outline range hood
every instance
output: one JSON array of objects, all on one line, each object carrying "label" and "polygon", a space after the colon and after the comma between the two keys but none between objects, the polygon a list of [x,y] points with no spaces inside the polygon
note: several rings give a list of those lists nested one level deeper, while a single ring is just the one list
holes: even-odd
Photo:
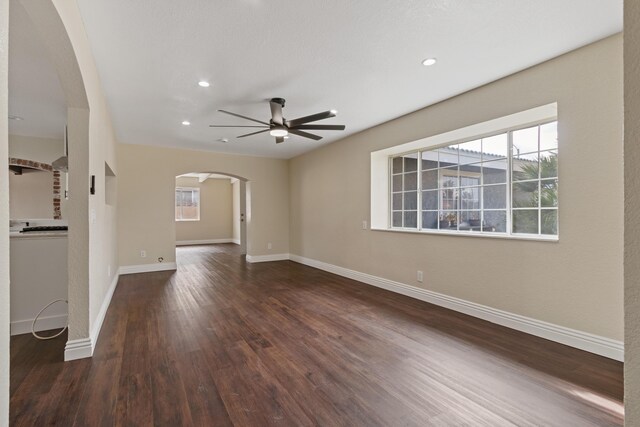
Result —
[{"label": "range hood", "polygon": [[59,158],[52,162],[52,167],[54,171],[68,172],[68,158],[66,155]]},{"label": "range hood", "polygon": [[65,144],[64,147],[64,151],[65,155],[59,158],[52,162],[52,167],[54,171],[68,172],[68,133],[67,128],[65,125],[64,136],[64,140]]}]

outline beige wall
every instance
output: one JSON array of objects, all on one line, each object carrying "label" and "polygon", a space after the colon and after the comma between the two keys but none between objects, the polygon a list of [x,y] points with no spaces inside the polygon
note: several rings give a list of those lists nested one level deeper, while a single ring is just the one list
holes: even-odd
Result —
[{"label": "beige wall", "polygon": [[10,172],[9,179],[10,205],[10,219],[53,219],[54,214],[53,201],[53,173],[49,171],[29,170],[24,170],[21,175],[15,175]]},{"label": "beige wall", "polygon": [[[10,302],[9,289],[9,241],[8,228],[0,228],[0,426],[7,426],[9,418],[9,324]],[[0,0],[0,159],[8,159],[8,27],[9,0]],[[0,162],[0,224],[8,224],[9,218],[8,162]]]},{"label": "beige wall", "polygon": [[198,178],[184,177],[176,179],[176,187],[200,188],[200,221],[175,221],[176,242],[205,240],[232,239],[233,230],[232,221],[232,188],[230,179],[208,179],[201,183]]},{"label": "beige wall", "polygon": [[[175,225],[174,198],[175,176],[195,171],[229,174],[249,180],[251,189],[251,216],[248,220],[248,255],[261,255],[287,253],[289,249],[289,231],[288,162],[284,160],[176,149],[124,144],[118,144],[118,241],[121,266],[156,263],[158,257],[163,257],[165,262],[175,262]],[[147,258],[140,258],[140,250],[147,250]],[[269,242],[273,244],[272,250],[266,249]]]},{"label": "beige wall", "polygon": [[[293,159],[290,164],[291,232],[291,253],[408,284],[510,312],[618,340],[623,339],[622,239],[623,235],[622,152],[622,37],[618,35],[488,85],[392,121]],[[558,243],[362,230],[362,220],[370,220],[370,152],[518,112],[557,101],[559,110],[560,239]],[[424,284],[416,281],[416,270],[424,271]]]},{"label": "beige wall", "polygon": [[[52,182],[53,178],[52,173],[41,173],[36,176],[35,174],[26,174],[22,176],[10,176],[11,218],[53,218],[53,205]],[[64,154],[64,139],[44,138],[27,136],[9,135],[9,157],[24,159],[50,164]],[[66,220],[67,205],[64,193],[66,186],[67,174],[62,172],[60,177],[61,187],[61,217]],[[26,193],[15,193],[14,188],[29,186],[31,189],[39,192],[38,197],[31,197]],[[36,185],[35,181],[44,181],[44,174],[49,175],[48,191],[46,195],[44,186]],[[44,209],[48,203],[48,210]],[[28,179],[19,179],[24,177]]]},{"label": "beige wall", "polygon": [[624,238],[625,324],[625,426],[640,426],[640,167],[640,96],[640,2],[626,0],[625,4],[624,65],[624,74],[625,94],[624,98],[625,116],[625,142],[624,146],[625,166],[625,234]]},{"label": "beige wall", "polygon": [[9,156],[12,157],[30,160],[50,164],[55,160],[64,155],[64,141],[61,139],[33,137],[27,136],[9,135]]}]

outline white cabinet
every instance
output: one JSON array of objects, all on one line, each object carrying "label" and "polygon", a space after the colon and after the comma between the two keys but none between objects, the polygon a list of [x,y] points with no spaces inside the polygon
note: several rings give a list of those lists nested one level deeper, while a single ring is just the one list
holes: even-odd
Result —
[{"label": "white cabinet", "polygon": [[[68,293],[67,252],[67,234],[63,233],[43,233],[34,235],[10,233],[10,310],[11,336],[30,332],[33,319],[44,306],[55,299],[67,299]],[[48,308],[41,316],[36,326],[37,331],[64,327],[67,323],[67,303],[59,302]]]}]

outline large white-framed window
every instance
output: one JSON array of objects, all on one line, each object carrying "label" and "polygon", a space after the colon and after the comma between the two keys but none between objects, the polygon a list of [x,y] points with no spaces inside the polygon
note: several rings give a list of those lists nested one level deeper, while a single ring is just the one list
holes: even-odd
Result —
[{"label": "large white-framed window", "polygon": [[[558,240],[558,148],[556,103],[520,113],[372,153],[372,212],[371,221],[372,229],[400,231]],[[380,193],[382,186],[388,190],[386,197]],[[386,185],[381,181],[386,178]]]},{"label": "large white-framed window", "polygon": [[175,221],[200,221],[200,188],[182,187],[176,187],[175,194]]}]

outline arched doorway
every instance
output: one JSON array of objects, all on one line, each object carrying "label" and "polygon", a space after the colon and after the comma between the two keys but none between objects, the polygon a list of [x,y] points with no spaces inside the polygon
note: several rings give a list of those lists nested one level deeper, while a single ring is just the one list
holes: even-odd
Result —
[{"label": "arched doorway", "polygon": [[206,172],[188,172],[176,176],[176,246],[185,246],[190,245],[232,243],[239,246],[239,253],[245,257],[249,240],[247,224],[250,220],[250,199],[249,182],[246,178],[220,171],[208,171]]},{"label": "arched doorway", "polygon": [[67,272],[68,276],[67,297],[69,302],[68,319],[68,339],[65,350],[65,360],[91,356],[90,281],[90,233],[89,192],[86,185],[89,180],[89,160],[90,120],[89,103],[84,81],[75,51],[64,23],[52,0],[17,0],[12,6],[21,6],[44,44],[44,47],[55,70],[64,93],[66,114],[66,142],[68,146],[68,181],[69,198],[67,202],[68,243]]}]

